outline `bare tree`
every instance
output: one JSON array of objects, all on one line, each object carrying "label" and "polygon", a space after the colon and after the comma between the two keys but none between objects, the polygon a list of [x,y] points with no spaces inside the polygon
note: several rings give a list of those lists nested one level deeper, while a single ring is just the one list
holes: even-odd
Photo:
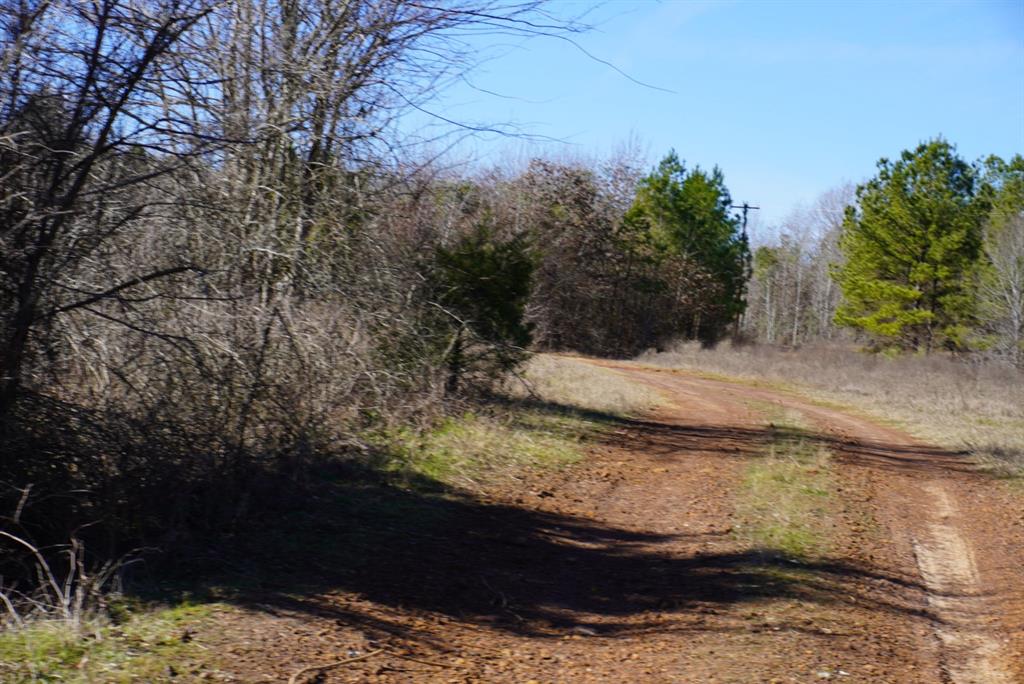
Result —
[{"label": "bare tree", "polygon": [[999,351],[1018,367],[1024,367],[1024,212],[1018,212],[1002,218],[1001,225],[990,225],[984,245],[987,266],[980,279],[979,291],[982,319],[989,329],[996,334]]},{"label": "bare tree", "polygon": [[[548,15],[540,2],[364,0],[0,0],[0,480],[51,497],[48,511],[27,510],[20,520],[48,541],[66,540],[85,515],[137,540],[165,528],[242,519],[243,489],[273,472],[275,484],[301,478],[302,466],[321,454],[366,452],[361,436],[369,423],[393,421],[436,404],[451,325],[430,299],[426,279],[446,217],[432,206],[431,181],[395,129],[397,117],[413,108],[428,109],[431,96],[477,61],[473,46],[481,35],[549,36],[577,29]],[[13,495],[1,489],[0,508]]]},{"label": "bare tree", "polygon": [[2,329],[0,373],[0,416],[18,396],[31,355],[46,351],[47,341],[39,339],[39,331],[52,328],[55,319],[74,310],[89,310],[103,300],[128,301],[141,287],[195,269],[194,265],[176,260],[144,264],[141,269],[121,280],[109,280],[109,269],[94,268],[110,238],[151,217],[163,198],[137,192],[183,164],[181,137],[188,137],[193,152],[201,139],[168,108],[163,108],[158,75],[179,65],[181,38],[211,11],[211,4],[190,0],[170,0],[136,3],[114,2],[80,3],[55,0],[9,0],[0,7],[4,43],[0,61],[4,85],[0,85],[0,175],[5,179],[0,200],[0,298]]},{"label": "bare tree", "polygon": [[[4,0],[0,7],[3,35],[0,95],[0,176],[5,180],[0,205],[0,277],[0,414],[15,400],[33,361],[59,351],[54,332],[71,312],[85,313],[186,347],[196,340],[145,325],[138,310],[172,297],[237,297],[230,284],[256,285],[265,315],[275,317],[277,295],[338,282],[369,262],[352,244],[371,248],[366,193],[400,181],[400,167],[383,163],[401,145],[391,126],[401,112],[424,107],[436,90],[475,63],[469,38],[489,33],[526,36],[564,34],[580,28],[551,18],[538,2],[506,3],[490,0],[435,3],[373,0],[339,3],[326,0],[102,0],[91,4],[68,0]],[[231,281],[186,277],[200,273],[233,273]],[[138,238],[145,231],[163,247]]]},{"label": "bare tree", "polygon": [[822,194],[811,208],[809,220],[810,236],[813,246],[809,275],[811,320],[809,335],[821,339],[832,339],[838,332],[833,319],[842,294],[831,277],[831,270],[842,258],[838,243],[846,208],[855,202],[855,186],[851,183],[845,183]]},{"label": "bare tree", "polygon": [[839,261],[838,239],[845,207],[853,201],[853,186],[845,185],[823,193],[809,209],[799,209],[789,216],[781,227],[775,244],[763,245],[756,250],[745,327],[756,339],[770,344],[783,343],[793,346],[812,340],[832,339],[837,332],[833,321],[840,294],[830,275],[831,267]]}]

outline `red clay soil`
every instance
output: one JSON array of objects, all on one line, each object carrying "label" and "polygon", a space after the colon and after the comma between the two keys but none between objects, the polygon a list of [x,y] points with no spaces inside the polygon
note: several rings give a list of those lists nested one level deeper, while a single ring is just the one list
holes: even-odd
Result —
[{"label": "red clay soil", "polygon": [[[227,611],[195,638],[218,655],[219,679],[249,682],[773,682],[1024,683],[1024,524],[1019,495],[974,470],[962,456],[919,444],[899,431],[780,392],[632,365],[589,361],[613,369],[663,392],[671,404],[644,420],[610,420],[608,433],[583,462],[562,470],[526,474],[515,489],[506,485],[482,498],[450,499],[424,507],[415,530],[376,524],[368,556],[352,566],[304,556],[307,576],[293,585],[261,586],[240,609]],[[827,516],[831,542],[824,557],[798,561],[753,545],[735,530],[745,524],[737,506],[748,466],[777,437],[765,414],[768,403],[799,413],[814,429],[809,437],[834,453],[835,504]],[[351,544],[352,535],[323,520],[323,544]],[[423,502],[388,500],[381,504],[410,511]],[[347,527],[363,525],[354,505]]]}]

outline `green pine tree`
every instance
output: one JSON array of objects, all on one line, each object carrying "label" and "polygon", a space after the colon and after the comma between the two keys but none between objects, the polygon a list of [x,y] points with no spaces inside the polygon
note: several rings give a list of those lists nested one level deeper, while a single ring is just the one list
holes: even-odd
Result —
[{"label": "green pine tree", "polygon": [[954,349],[962,348],[974,313],[972,282],[979,262],[982,224],[986,214],[986,199],[978,192],[978,170],[960,158],[952,145],[940,138],[922,144],[912,151],[904,151],[897,161],[879,160],[877,176],[857,189],[858,207],[848,207],[839,244],[846,261],[833,272],[845,296],[836,316],[836,322],[868,333],[880,346],[928,352],[939,346]]},{"label": "green pine tree", "polygon": [[751,260],[746,236],[741,233],[739,220],[730,211],[732,201],[721,170],[716,167],[709,173],[698,167],[688,171],[674,151],[670,151],[653,172],[640,181],[634,202],[624,218],[627,229],[648,243],[655,251],[670,256],[685,257],[705,272],[716,286],[711,290],[716,300],[704,309],[715,312],[693,323],[692,336],[716,340],[744,310],[745,285]]},{"label": "green pine tree", "polygon": [[531,342],[531,327],[525,320],[524,314],[530,291],[534,264],[526,242],[520,238],[498,240],[484,225],[449,246],[436,249],[433,277],[434,300],[444,309],[455,324],[445,352],[445,362],[448,372],[446,387],[449,393],[457,391],[464,375],[475,372],[492,379],[513,368],[526,358],[526,348]]}]

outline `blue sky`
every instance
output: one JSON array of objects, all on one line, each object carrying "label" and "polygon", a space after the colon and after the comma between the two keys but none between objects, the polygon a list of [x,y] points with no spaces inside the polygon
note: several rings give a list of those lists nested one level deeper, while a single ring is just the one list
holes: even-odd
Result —
[{"label": "blue sky", "polygon": [[464,83],[448,89],[433,107],[448,117],[464,121],[514,123],[527,132],[564,141],[531,143],[492,136],[475,137],[459,150],[485,162],[534,154],[607,155],[632,136],[638,140],[651,163],[672,147],[691,165],[721,166],[734,199],[762,206],[761,223],[780,222],[799,203],[813,201],[820,193],[845,181],[861,181],[873,174],[877,160],[942,134],[969,160],[992,153],[1006,157],[1024,150],[1024,1],[808,2],[769,0],[738,2],[615,0],[601,4],[556,0],[552,9],[566,16],[588,10],[595,29],[576,38],[582,47],[637,79],[672,92],[640,86],[566,42],[544,38],[480,46],[492,58],[470,77],[474,85],[500,94],[491,96]]}]

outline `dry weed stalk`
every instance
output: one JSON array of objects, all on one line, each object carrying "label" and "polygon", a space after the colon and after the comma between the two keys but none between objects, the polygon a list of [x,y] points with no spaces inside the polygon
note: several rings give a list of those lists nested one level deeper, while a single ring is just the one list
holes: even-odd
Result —
[{"label": "dry weed stalk", "polygon": [[10,587],[0,587],[0,599],[7,611],[9,619],[18,627],[23,627],[28,616],[59,620],[75,634],[79,634],[88,617],[104,604],[110,585],[114,583],[124,568],[137,560],[134,552],[115,559],[105,561],[91,570],[86,564],[84,543],[74,537],[61,551],[66,557],[66,569],[61,574],[46,557],[41,549],[22,537],[0,530],[0,536],[11,541],[26,550],[32,559],[38,583],[32,592],[22,592]]}]

